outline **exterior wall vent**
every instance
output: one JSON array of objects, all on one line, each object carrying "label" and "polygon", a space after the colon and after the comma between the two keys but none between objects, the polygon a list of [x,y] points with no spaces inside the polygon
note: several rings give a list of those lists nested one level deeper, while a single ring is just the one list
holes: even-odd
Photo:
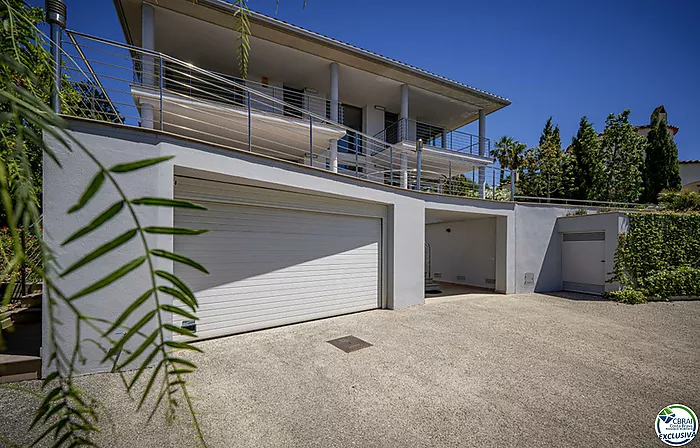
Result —
[{"label": "exterior wall vent", "polygon": [[181,326],[184,329],[189,330],[195,333],[196,333],[196,322],[193,320],[183,320]]},{"label": "exterior wall vent", "polygon": [[458,275],[457,278],[457,280],[462,281],[466,281],[466,277],[463,275]]}]

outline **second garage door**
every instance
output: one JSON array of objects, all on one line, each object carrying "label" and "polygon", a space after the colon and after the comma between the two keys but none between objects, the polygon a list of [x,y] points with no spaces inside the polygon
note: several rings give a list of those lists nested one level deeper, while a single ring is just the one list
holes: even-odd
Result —
[{"label": "second garage door", "polygon": [[[183,265],[175,264],[175,274],[185,280],[195,293],[200,304],[196,333],[199,338],[214,337],[380,307],[381,287],[381,246],[382,218],[263,205],[245,204],[224,201],[220,198],[233,188],[209,181],[181,178],[176,189],[180,197],[193,197],[187,192],[209,191],[215,199],[203,202],[209,211],[175,209],[174,226],[210,229],[207,233],[194,237],[176,237],[173,243],[175,251],[200,262],[211,272],[206,275]],[[251,190],[248,186],[243,194],[252,198]],[[183,325],[183,321],[175,318],[174,325]]]},{"label": "second garage door", "polygon": [[564,233],[562,245],[562,271],[563,289],[569,291],[580,292],[592,294],[603,294],[605,290],[606,273],[605,268],[605,232]]}]

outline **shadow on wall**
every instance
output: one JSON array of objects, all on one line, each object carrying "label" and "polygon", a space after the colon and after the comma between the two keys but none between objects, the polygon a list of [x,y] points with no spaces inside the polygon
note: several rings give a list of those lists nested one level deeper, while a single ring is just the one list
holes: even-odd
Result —
[{"label": "shadow on wall", "polygon": [[[209,232],[195,237],[175,238],[174,252],[185,254],[206,266],[211,275],[204,275],[187,266],[176,266],[178,273],[196,293],[207,295],[225,294],[226,286],[247,287],[263,287],[270,293],[292,273],[304,276],[299,285],[300,290],[307,286],[343,289],[338,277],[377,279],[378,265],[380,222],[376,219],[237,205],[207,204],[209,211],[176,211],[175,226],[194,228],[208,228]],[[333,266],[327,266],[329,257],[333,257]]]},{"label": "shadow on wall", "polygon": [[561,254],[562,250],[561,243],[561,235],[556,229],[556,224],[551,233],[543,259],[540,272],[536,274],[534,292],[545,292],[558,291],[562,289],[562,265],[561,267],[562,259]]}]

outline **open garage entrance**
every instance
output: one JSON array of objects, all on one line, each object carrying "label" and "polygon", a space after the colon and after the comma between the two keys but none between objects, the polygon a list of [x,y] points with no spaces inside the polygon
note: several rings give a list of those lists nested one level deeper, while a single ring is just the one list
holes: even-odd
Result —
[{"label": "open garage entrance", "polygon": [[426,298],[483,293],[506,292],[506,217],[479,213],[473,213],[426,209],[425,216],[425,260]]}]

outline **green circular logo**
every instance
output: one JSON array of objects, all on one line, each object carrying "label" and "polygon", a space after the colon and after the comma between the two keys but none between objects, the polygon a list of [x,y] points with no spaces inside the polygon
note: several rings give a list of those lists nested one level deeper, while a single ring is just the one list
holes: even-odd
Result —
[{"label": "green circular logo", "polygon": [[656,418],[655,428],[659,440],[670,446],[679,446],[687,444],[696,436],[698,425],[697,418],[693,410],[686,406],[679,404],[672,404],[662,409],[658,414]]}]

